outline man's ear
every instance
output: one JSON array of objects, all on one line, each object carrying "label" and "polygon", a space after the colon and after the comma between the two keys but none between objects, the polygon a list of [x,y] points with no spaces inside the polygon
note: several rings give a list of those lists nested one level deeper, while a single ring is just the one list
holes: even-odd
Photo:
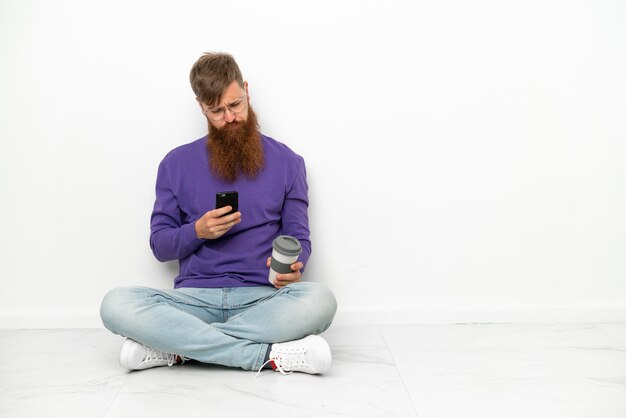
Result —
[{"label": "man's ear", "polygon": [[244,89],[248,103],[249,103],[250,98],[248,86],[248,82],[246,81],[244,81]]}]

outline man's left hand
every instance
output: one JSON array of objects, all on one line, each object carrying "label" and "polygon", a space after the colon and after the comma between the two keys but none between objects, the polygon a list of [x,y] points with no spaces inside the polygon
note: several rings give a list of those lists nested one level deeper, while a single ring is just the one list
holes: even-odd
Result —
[{"label": "man's left hand", "polygon": [[[302,262],[298,261],[290,266],[292,273],[281,274],[277,274],[275,281],[274,286],[279,289],[292,283],[299,282],[302,276],[301,270],[304,266]],[[271,257],[268,257],[266,264],[268,268],[270,267]]]}]

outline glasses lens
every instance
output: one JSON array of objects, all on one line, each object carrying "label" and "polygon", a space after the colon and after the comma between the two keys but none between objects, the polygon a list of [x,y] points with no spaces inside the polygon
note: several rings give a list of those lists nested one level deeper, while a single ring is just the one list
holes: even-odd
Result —
[{"label": "glasses lens", "polygon": [[[225,115],[226,109],[221,107],[214,109],[210,109],[204,113],[212,120],[215,121],[219,121],[223,119]],[[232,113],[236,114],[242,112],[245,108],[246,103],[245,98],[245,94],[243,98],[233,102],[226,107]]]},{"label": "glasses lens", "polygon": [[225,112],[223,108],[219,109],[215,109],[209,110],[205,113],[211,120],[216,121],[223,119]]},{"label": "glasses lens", "polygon": [[242,111],[244,109],[245,105],[245,100],[239,100],[230,104],[229,109],[234,113],[238,113]]}]

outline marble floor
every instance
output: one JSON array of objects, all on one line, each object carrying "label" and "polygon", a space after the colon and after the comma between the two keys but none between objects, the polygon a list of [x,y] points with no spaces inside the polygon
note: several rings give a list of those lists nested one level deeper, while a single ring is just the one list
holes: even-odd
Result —
[{"label": "marble floor", "polygon": [[102,329],[76,330],[0,330],[0,417],[116,417],[323,417],[328,416],[449,418],[565,417],[626,418],[626,323],[599,323],[595,324],[497,324],[372,326],[334,326],[324,334],[332,347],[334,359],[333,368],[324,376],[297,374],[286,376],[266,370],[256,379],[254,373],[197,363],[127,373],[117,363],[122,339]]}]

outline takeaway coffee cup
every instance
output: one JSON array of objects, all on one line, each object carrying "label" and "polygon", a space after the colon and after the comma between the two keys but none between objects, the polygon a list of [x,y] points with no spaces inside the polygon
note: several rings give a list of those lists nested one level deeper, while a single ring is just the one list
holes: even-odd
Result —
[{"label": "takeaway coffee cup", "polygon": [[300,243],[296,238],[285,235],[281,235],[274,240],[272,244],[273,248],[270,265],[269,280],[273,285],[277,274],[283,274],[292,272],[289,266],[297,261],[299,254],[303,251]]}]

